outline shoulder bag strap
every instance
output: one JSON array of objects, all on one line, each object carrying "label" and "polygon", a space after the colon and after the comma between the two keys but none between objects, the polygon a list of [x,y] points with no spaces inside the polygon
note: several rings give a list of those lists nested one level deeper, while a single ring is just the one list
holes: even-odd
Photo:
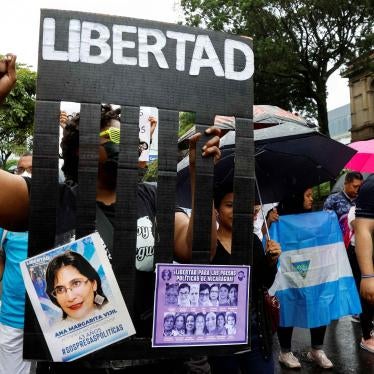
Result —
[{"label": "shoulder bag strap", "polygon": [[104,242],[107,247],[107,248],[110,253],[112,252],[113,244],[113,226],[102,210],[99,206],[96,206],[96,227]]}]

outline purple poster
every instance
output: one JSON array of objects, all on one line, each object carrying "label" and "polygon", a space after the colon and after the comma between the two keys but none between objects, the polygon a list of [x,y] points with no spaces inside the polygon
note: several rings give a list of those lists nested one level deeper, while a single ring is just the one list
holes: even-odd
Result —
[{"label": "purple poster", "polygon": [[156,280],[152,347],[178,346],[221,345],[246,344],[248,340],[247,332],[248,314],[248,305],[250,270],[250,266],[157,264],[156,269]]}]

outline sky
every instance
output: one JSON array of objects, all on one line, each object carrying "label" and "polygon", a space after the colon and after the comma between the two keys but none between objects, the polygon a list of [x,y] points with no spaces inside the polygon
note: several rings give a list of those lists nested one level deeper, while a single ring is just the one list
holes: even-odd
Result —
[{"label": "sky", "polygon": [[[39,25],[40,9],[45,8],[71,10],[114,15],[153,20],[171,23],[176,23],[183,20],[183,13],[179,5],[179,0],[12,0],[8,1],[2,1],[1,8],[1,28],[2,34],[0,40],[0,54],[5,54],[11,52],[17,55],[17,61],[28,64],[35,70],[37,69]],[[348,80],[340,77],[338,71],[332,75],[328,81],[328,96],[327,103],[328,111],[349,103],[349,95]]]}]

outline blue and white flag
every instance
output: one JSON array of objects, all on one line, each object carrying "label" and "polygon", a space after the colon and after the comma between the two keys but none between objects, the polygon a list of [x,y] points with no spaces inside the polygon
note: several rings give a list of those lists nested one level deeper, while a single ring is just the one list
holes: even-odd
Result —
[{"label": "blue and white flag", "polygon": [[291,326],[309,328],[327,325],[332,321],[347,315],[359,314],[361,310],[361,305],[344,244],[336,213],[329,211],[302,214],[281,216],[278,222],[272,224],[270,231],[270,237],[281,244],[282,252],[279,261],[279,268],[274,283],[269,292],[276,295],[279,299],[281,306],[281,313],[280,326],[286,327]]}]

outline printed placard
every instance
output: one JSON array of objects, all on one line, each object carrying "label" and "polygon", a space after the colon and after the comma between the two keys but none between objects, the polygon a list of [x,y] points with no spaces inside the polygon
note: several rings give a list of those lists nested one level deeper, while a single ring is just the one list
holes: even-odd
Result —
[{"label": "printed placard", "polygon": [[157,264],[152,345],[154,347],[177,346],[195,346],[244,344],[248,343],[248,305],[250,270],[249,266]]},{"label": "printed placard", "polygon": [[26,288],[51,354],[54,361],[71,361],[100,349],[113,343],[135,334],[135,330],[107,256],[105,246],[99,234],[95,233],[80,239],[30,258],[21,263],[21,269]]},{"label": "printed placard", "polygon": [[[150,162],[151,149],[153,149],[153,155],[155,149],[158,150],[157,146],[158,128],[157,130],[158,118],[158,109],[153,107],[147,107],[141,106],[139,113],[139,161]],[[156,148],[154,147],[154,143],[156,143]]]}]

